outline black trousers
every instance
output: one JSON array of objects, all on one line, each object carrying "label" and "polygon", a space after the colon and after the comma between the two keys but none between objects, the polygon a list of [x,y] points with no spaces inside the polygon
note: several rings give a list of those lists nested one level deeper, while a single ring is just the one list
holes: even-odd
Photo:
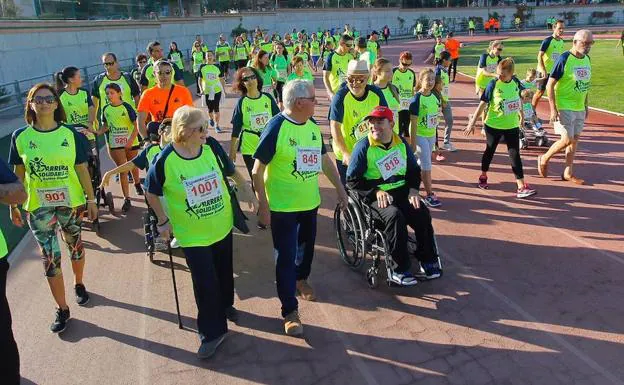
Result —
[{"label": "black trousers", "polygon": [[[450,66],[449,64],[448,73],[449,77],[451,80],[455,80],[457,73],[457,66],[459,58],[455,58],[453,59],[452,60]],[[453,75],[451,78],[451,73],[453,73]]]},{"label": "black trousers", "polygon": [[398,112],[399,126],[399,134],[404,137],[409,137],[410,135],[409,129],[410,125],[410,115],[409,110],[403,110]]},{"label": "black trousers", "polygon": [[198,71],[194,73],[194,75],[196,82],[196,93],[199,94],[200,94],[201,90],[200,89],[200,72]]},{"label": "black trousers", "polygon": [[195,299],[198,310],[197,321],[198,330],[202,341],[211,341],[228,331],[225,310],[234,304],[233,253],[232,233],[230,232],[224,239],[209,246],[193,247],[187,247],[183,249],[192,278]]},{"label": "black trousers", "polygon": [[487,172],[488,170],[501,138],[504,137],[512,167],[512,169],[516,179],[523,179],[523,165],[520,157],[519,138],[519,128],[507,129],[495,129],[485,125],[486,139],[486,148],[483,154],[481,169],[483,172]]},{"label": "black trousers", "polygon": [[414,230],[416,238],[418,251],[416,257],[420,262],[432,262],[436,261],[437,255],[434,239],[434,235],[430,213],[426,206],[422,202],[419,209],[416,209],[412,206],[407,197],[400,199],[395,199],[391,205],[383,209],[379,208],[377,201],[373,202],[371,206],[374,217],[381,220],[384,224],[384,234],[386,238],[389,250],[388,251],[397,265],[395,271],[401,273],[407,271],[411,265],[408,248],[408,225]]},{"label": "black trousers", "polygon": [[9,268],[9,263],[5,257],[0,260],[0,358],[0,374],[4,379],[1,383],[9,385],[16,385],[20,383],[19,362],[19,355],[17,346],[12,331],[12,319],[8,302],[6,296],[6,287],[7,275]]}]

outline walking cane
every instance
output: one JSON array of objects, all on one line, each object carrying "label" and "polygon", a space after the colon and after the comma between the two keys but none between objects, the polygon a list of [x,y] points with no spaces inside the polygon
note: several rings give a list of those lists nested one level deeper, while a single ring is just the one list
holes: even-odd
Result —
[{"label": "walking cane", "polygon": [[169,258],[173,284],[174,294],[176,305],[177,315],[178,321],[178,325],[180,329],[183,329],[183,325],[182,323],[178,297],[176,280],[175,275],[173,262],[172,258],[171,241],[170,239],[167,243],[168,251]]}]

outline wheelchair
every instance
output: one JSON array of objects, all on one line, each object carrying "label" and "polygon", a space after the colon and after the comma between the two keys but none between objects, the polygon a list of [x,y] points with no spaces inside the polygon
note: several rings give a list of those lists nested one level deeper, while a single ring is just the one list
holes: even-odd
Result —
[{"label": "wheelchair", "polygon": [[[386,268],[386,282],[388,286],[396,285],[390,278],[397,265],[387,251],[389,247],[383,231],[383,222],[373,216],[372,208],[364,203],[355,191],[347,190],[349,200],[348,207],[345,211],[338,205],[334,212],[334,224],[339,252],[344,263],[355,271],[361,270],[370,254],[371,264],[366,271],[366,280],[370,288],[377,288],[379,284],[379,273],[382,259]],[[417,243],[413,233],[408,232],[408,249],[411,258],[417,251]],[[419,280],[426,280],[425,272],[419,262],[419,269],[414,275]],[[437,256],[438,250],[434,235],[433,242]],[[442,268],[441,260],[438,256],[438,265]]]}]

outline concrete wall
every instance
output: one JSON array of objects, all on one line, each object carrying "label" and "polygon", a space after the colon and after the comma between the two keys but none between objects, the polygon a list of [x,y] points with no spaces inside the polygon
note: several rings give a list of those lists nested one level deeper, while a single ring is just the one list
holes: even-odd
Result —
[{"label": "concrete wall", "polygon": [[[488,8],[445,8],[427,9],[370,8],[344,10],[328,9],[306,10],[280,10],[276,13],[257,13],[230,15],[217,15],[204,18],[170,19],[155,21],[36,21],[0,22],[0,83],[49,74],[67,65],[82,67],[97,64],[102,53],[108,51],[115,52],[120,59],[130,58],[143,51],[150,40],[159,40],[163,45],[175,40],[183,50],[189,48],[196,34],[201,34],[208,44],[212,45],[220,33],[229,33],[241,23],[245,28],[252,29],[258,26],[283,33],[294,28],[312,30],[335,27],[349,23],[364,32],[387,25],[394,29],[399,27],[399,17],[405,20],[404,26],[409,28],[419,17],[453,19],[457,22],[469,17],[487,17]],[[608,6],[590,6],[542,7],[534,10],[534,23],[542,25],[546,17],[558,16],[560,12],[569,11],[579,12],[577,24],[587,24],[592,11],[616,11],[615,22],[624,22],[624,7],[619,4]],[[512,20],[516,7],[496,7],[489,10],[505,16],[506,25]],[[101,67],[91,68],[90,72],[101,72]]]}]

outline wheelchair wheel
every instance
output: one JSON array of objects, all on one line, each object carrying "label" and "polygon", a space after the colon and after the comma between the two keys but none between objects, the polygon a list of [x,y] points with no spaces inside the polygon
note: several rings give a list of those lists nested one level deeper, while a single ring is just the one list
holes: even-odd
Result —
[{"label": "wheelchair wheel", "polygon": [[362,266],[365,259],[365,249],[364,230],[363,223],[355,208],[350,204],[348,210],[343,211],[339,206],[335,208],[334,217],[334,224],[339,252],[344,263],[356,271]]},{"label": "wheelchair wheel", "polygon": [[110,214],[114,214],[115,209],[113,196],[111,192],[107,192],[105,195],[104,200],[106,206],[108,206]]},{"label": "wheelchair wheel", "polygon": [[546,136],[542,136],[537,139],[537,146],[541,147],[545,147],[548,146],[549,142],[547,137]]},{"label": "wheelchair wheel", "polygon": [[523,150],[528,148],[528,139],[527,141],[526,137],[522,137],[524,138],[520,138],[519,143],[519,144],[520,149],[524,149]]},{"label": "wheelchair wheel", "polygon": [[147,254],[152,261],[155,249],[154,237],[151,228],[151,217],[149,212],[145,212],[142,218],[143,222],[144,234],[145,243]]}]

